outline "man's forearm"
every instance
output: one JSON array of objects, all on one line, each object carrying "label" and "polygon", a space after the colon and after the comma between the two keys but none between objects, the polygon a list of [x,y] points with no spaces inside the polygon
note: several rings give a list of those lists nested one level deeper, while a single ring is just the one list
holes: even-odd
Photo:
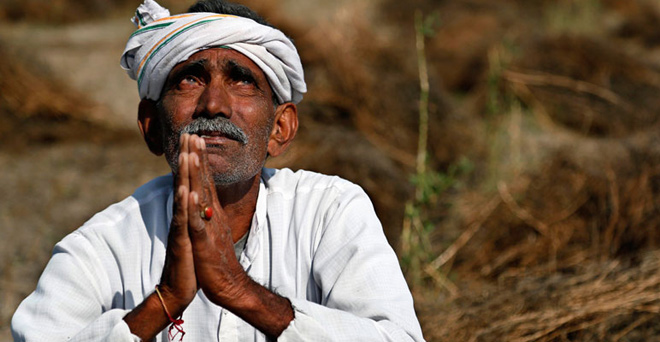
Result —
[{"label": "man's forearm", "polygon": [[294,318],[294,311],[290,301],[286,298],[272,292],[251,279],[248,282],[241,292],[239,298],[226,306],[227,309],[269,337],[276,338],[286,329]]},{"label": "man's forearm", "polygon": [[[144,341],[149,341],[164,329],[171,323],[156,293],[154,292],[146,298],[141,304],[136,307],[123,318],[129,327],[131,333],[139,337]],[[167,310],[177,310],[169,314],[175,315],[174,318],[179,317],[183,310],[178,310],[171,305]],[[164,301],[172,303],[169,299],[169,293],[162,291]]]}]

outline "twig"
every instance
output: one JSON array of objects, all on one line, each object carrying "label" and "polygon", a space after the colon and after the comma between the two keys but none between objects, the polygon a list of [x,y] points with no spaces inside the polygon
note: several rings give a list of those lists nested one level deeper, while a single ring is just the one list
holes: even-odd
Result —
[{"label": "twig", "polygon": [[533,112],[538,122],[546,129],[552,131],[557,131],[557,126],[552,120],[550,115],[541,101],[537,97],[529,88],[526,83],[512,83],[511,87],[515,95],[517,95],[522,101],[526,103],[531,107],[536,108]]},{"label": "twig", "polygon": [[618,341],[623,337],[636,328],[650,320],[652,318],[656,316],[657,315],[650,314],[646,314],[639,318],[624,329],[612,337],[612,341],[614,342]]},{"label": "twig", "polygon": [[[416,170],[418,175],[423,175],[426,171],[427,146],[428,134],[428,115],[429,85],[427,65],[425,54],[424,22],[422,12],[418,9],[415,13],[416,35],[416,43],[418,67],[420,84],[419,117],[419,134],[417,155],[416,162]],[[419,184],[416,188],[416,198],[419,202],[421,198],[421,189]]]},{"label": "twig", "polygon": [[[548,225],[552,225],[560,222],[566,219],[572,215],[583,205],[587,202],[589,196],[583,194],[583,195],[579,196],[571,203],[562,209],[559,213],[554,216],[552,220],[549,220]],[[586,178],[583,174],[580,181],[581,184],[575,188],[582,189],[584,186]]]},{"label": "twig", "polygon": [[497,187],[500,195],[503,201],[516,216],[537,230],[541,234],[547,237],[548,235],[548,226],[544,223],[533,216],[533,215],[523,208],[519,206],[511,195],[506,184],[502,181],[499,181]]},{"label": "twig", "polygon": [[403,255],[410,255],[412,247],[411,244],[411,236],[412,228],[411,230],[412,222],[411,216],[412,206],[412,201],[407,201],[405,205],[405,211],[404,218],[402,226],[401,243],[401,250]]},{"label": "twig", "polygon": [[602,258],[606,258],[610,253],[614,252],[613,247],[614,242],[616,233],[615,234],[616,227],[619,221],[620,213],[619,206],[620,208],[619,194],[617,184],[616,176],[613,170],[608,167],[606,171],[606,175],[609,183],[612,211],[612,213],[608,225],[605,230],[604,237],[604,247],[606,251]]},{"label": "twig", "polygon": [[611,272],[617,268],[620,264],[619,260],[614,260],[614,261],[610,263],[605,268],[604,266],[604,270],[600,276],[594,282],[595,286],[599,286],[607,277]]},{"label": "twig", "polygon": [[615,105],[619,105],[626,108],[630,108],[630,106],[616,94],[608,89],[585,81],[577,80],[565,76],[546,74],[529,74],[507,70],[502,73],[503,77],[511,82],[518,83],[523,83],[531,85],[549,85],[567,88],[575,91],[594,95]]},{"label": "twig", "polygon": [[483,222],[487,219],[499,204],[501,200],[497,197],[490,200],[482,211],[482,216],[468,227],[452,244],[429,265],[431,269],[437,270],[439,268],[455,256],[458,251],[467,243],[482,226]]},{"label": "twig", "polygon": [[451,298],[455,298],[459,294],[459,290],[457,286],[450,280],[444,275],[436,269],[434,269],[431,265],[427,265],[424,269],[426,273],[430,275],[438,284],[446,289],[449,293]]}]

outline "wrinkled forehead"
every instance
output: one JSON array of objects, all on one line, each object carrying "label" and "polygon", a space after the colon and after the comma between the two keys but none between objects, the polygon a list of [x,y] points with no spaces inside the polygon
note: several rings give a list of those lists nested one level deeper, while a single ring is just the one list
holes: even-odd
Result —
[{"label": "wrinkled forehead", "polygon": [[175,84],[189,75],[195,75],[206,74],[212,77],[219,75],[229,80],[254,82],[257,88],[261,92],[272,101],[272,104],[276,107],[282,103],[278,97],[269,79],[262,69],[253,61],[243,54],[230,48],[222,47],[213,47],[196,52],[187,59],[175,65],[169,73],[160,93],[159,100],[162,99],[166,92]]},{"label": "wrinkled forehead", "polygon": [[[268,92],[269,96],[275,97],[273,89],[268,78],[262,69],[253,61],[243,54],[233,49],[220,46],[222,47],[212,47],[198,51],[185,60],[174,66],[167,76],[167,80],[161,92],[161,96],[166,90],[168,84],[188,74],[195,74],[203,70],[207,73],[216,74],[222,74],[227,77],[231,77],[239,79],[250,79],[257,83],[259,88]],[[277,98],[272,99],[277,104]]]},{"label": "wrinkled forehead", "polygon": [[177,70],[191,66],[200,66],[210,70],[212,69],[219,70],[228,70],[231,68],[249,69],[255,76],[267,82],[266,75],[262,69],[248,57],[241,53],[228,47],[221,46],[219,47],[211,47],[198,51],[185,60],[175,65],[169,73],[168,77],[171,77]]}]

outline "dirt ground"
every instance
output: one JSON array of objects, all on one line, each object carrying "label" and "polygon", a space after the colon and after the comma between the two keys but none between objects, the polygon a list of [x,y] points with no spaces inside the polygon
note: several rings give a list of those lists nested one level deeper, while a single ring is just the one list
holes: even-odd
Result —
[{"label": "dirt ground", "polygon": [[[373,200],[389,241],[396,249],[414,295],[418,314],[427,341],[660,341],[660,126],[660,33],[660,5],[653,0],[569,0],[553,1],[485,0],[401,1],[377,0],[325,2],[246,1],[294,39],[303,59],[309,91],[300,107],[301,129],[290,152],[269,162],[269,166],[303,168],[342,176],[363,186]],[[48,2],[11,0],[0,6],[0,114],[0,275],[0,341],[10,341],[9,322],[16,307],[33,289],[55,243],[101,209],[131,194],[138,185],[169,171],[165,162],[149,153],[136,130],[137,87],[119,67],[119,57],[133,26],[128,20],[134,4],[96,0],[79,7],[89,18],[61,14],[65,0]],[[429,80],[428,171],[414,180],[418,138],[420,85],[414,20],[416,10],[426,17],[425,53]],[[414,202],[415,184],[424,189],[424,199]],[[406,228],[418,224],[421,229],[406,233]],[[416,208],[405,215],[406,203]]]}]

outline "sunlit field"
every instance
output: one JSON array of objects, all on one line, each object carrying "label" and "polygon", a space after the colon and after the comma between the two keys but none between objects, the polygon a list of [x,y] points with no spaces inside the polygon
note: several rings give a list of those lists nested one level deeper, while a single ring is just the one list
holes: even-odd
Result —
[{"label": "sunlit field", "polygon": [[[660,341],[660,188],[660,2],[653,0],[411,0],[313,1],[253,0],[245,2],[294,39],[302,58],[309,90],[299,107],[301,129],[289,152],[268,162],[270,167],[302,168],[341,176],[361,185],[372,198],[390,244],[395,248],[416,300],[417,312],[427,341]],[[19,302],[33,290],[55,243],[103,208],[130,195],[140,184],[169,171],[165,162],[149,153],[136,126],[137,88],[119,66],[119,58],[133,27],[129,20],[139,1],[8,0],[0,3],[0,301],[0,341],[10,341],[9,322]],[[184,10],[188,3],[161,1],[175,12]]]}]

